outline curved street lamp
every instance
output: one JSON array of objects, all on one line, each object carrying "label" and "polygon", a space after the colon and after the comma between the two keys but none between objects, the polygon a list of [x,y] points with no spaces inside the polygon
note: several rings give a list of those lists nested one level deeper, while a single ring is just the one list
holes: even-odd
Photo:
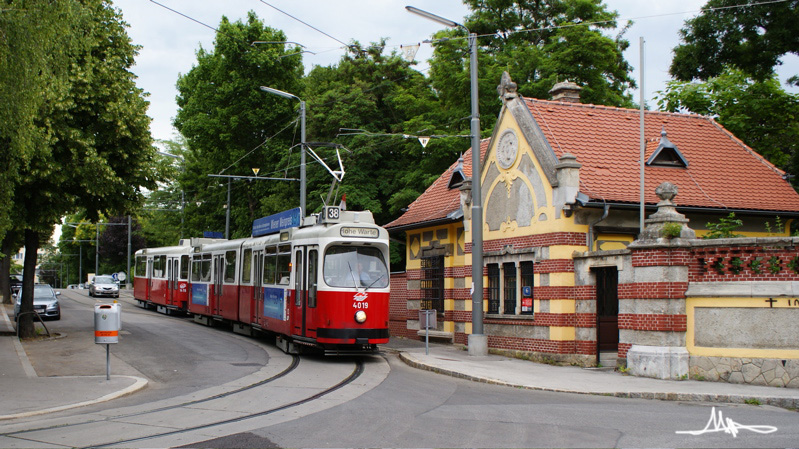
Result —
[{"label": "curved street lamp", "polygon": [[298,100],[300,103],[301,129],[301,153],[300,176],[300,201],[301,217],[305,217],[306,209],[306,147],[305,143],[306,135],[306,111],[305,102],[295,95],[280,90],[265,86],[260,86],[260,89],[265,92],[285,98]]},{"label": "curved street lamp", "polygon": [[448,27],[464,29],[468,34],[468,39],[470,54],[471,125],[470,129],[472,152],[472,277],[473,281],[472,302],[472,333],[468,337],[468,343],[469,355],[478,356],[487,355],[487,338],[483,333],[483,221],[480,170],[481,162],[479,108],[478,104],[477,35],[469,31],[464,25],[420,9],[407,5],[405,10]]}]

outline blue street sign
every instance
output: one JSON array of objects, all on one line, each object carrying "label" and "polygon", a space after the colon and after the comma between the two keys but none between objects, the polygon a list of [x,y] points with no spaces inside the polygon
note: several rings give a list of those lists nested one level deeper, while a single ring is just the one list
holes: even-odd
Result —
[{"label": "blue street sign", "polygon": [[272,234],[288,228],[297,227],[300,225],[301,217],[301,208],[295,208],[265,217],[254,220],[252,230],[252,236],[254,237]]}]

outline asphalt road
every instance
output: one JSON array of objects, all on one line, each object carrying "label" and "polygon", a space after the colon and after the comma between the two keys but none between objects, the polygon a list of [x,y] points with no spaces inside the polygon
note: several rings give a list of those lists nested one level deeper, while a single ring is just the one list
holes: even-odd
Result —
[{"label": "asphalt road", "polygon": [[796,447],[799,440],[799,413],[774,407],[722,405],[716,409],[723,411],[723,416],[743,425],[766,425],[778,427],[777,433],[763,435],[741,429],[736,437],[722,433],[707,433],[703,435],[682,435],[675,432],[703,429],[709,420],[713,404],[671,402],[532,391],[471,382],[410,368],[393,356],[389,356],[391,373],[380,385],[354,400],[328,410],[280,424],[195,444],[190,447],[219,448],[246,447]]},{"label": "asphalt road", "polygon": [[[123,298],[123,334],[119,344],[113,347],[112,371],[148,378],[152,383],[146,390],[112,402],[34,419],[17,426],[4,445],[11,441],[22,447],[38,446],[193,447],[727,447],[796,447],[799,440],[799,412],[772,407],[669,402],[532,391],[472,382],[409,368],[390,352],[363,358],[290,357],[277,350],[270,341],[240,336],[221,329],[203,327],[186,318],[169,317],[139,309]],[[92,347],[76,344],[83,332],[91,332],[93,298],[85,297],[85,291],[64,291],[63,320],[49,323],[52,331],[66,333],[66,338],[25,345],[33,363],[46,357],[37,357],[37,351],[50,351],[47,358],[59,367],[52,372],[67,370],[76,375],[105,373],[105,351],[101,344]],[[714,405],[725,417],[742,426],[764,425],[778,427],[778,432],[764,435],[732,425],[741,432],[736,435],[721,432],[687,435],[676,431],[701,430],[708,424]],[[40,376],[46,375],[47,367],[36,366]]]}]

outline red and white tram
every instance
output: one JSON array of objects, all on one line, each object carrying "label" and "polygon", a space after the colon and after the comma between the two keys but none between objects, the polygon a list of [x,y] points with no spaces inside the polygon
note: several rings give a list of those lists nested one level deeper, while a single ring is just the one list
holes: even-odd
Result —
[{"label": "red and white tram", "polygon": [[[136,253],[134,295],[141,304],[159,304],[161,296],[175,298],[160,311],[183,310],[193,314],[196,321],[206,324],[222,321],[232,323],[238,332],[265,331],[276,334],[278,345],[286,352],[297,353],[302,346],[314,346],[332,355],[376,350],[378,344],[388,343],[389,292],[388,237],[386,230],[375,225],[371,212],[344,211],[337,207],[325,207],[320,214],[307,217],[301,227],[298,209],[257,220],[253,228],[254,237],[234,240],[192,239],[177,247],[145,249]],[[170,296],[169,289],[176,286],[177,292]],[[183,283],[185,283],[185,297],[181,296]]]},{"label": "red and white tram", "polygon": [[189,277],[190,259],[193,248],[204,243],[212,242],[214,239],[182,239],[179,246],[143,249],[136,252],[134,272],[134,296],[140,306],[144,308],[156,308],[159,312],[169,314],[176,312],[187,312],[189,301]]}]

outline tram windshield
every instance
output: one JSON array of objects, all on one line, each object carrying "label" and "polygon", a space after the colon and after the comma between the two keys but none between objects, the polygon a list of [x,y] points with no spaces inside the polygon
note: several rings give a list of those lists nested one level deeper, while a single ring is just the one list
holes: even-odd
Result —
[{"label": "tram windshield", "polygon": [[387,267],[383,255],[379,249],[372,247],[332,246],[327,249],[324,259],[323,271],[326,284],[333,287],[365,287],[384,288],[388,286],[389,278]]}]

